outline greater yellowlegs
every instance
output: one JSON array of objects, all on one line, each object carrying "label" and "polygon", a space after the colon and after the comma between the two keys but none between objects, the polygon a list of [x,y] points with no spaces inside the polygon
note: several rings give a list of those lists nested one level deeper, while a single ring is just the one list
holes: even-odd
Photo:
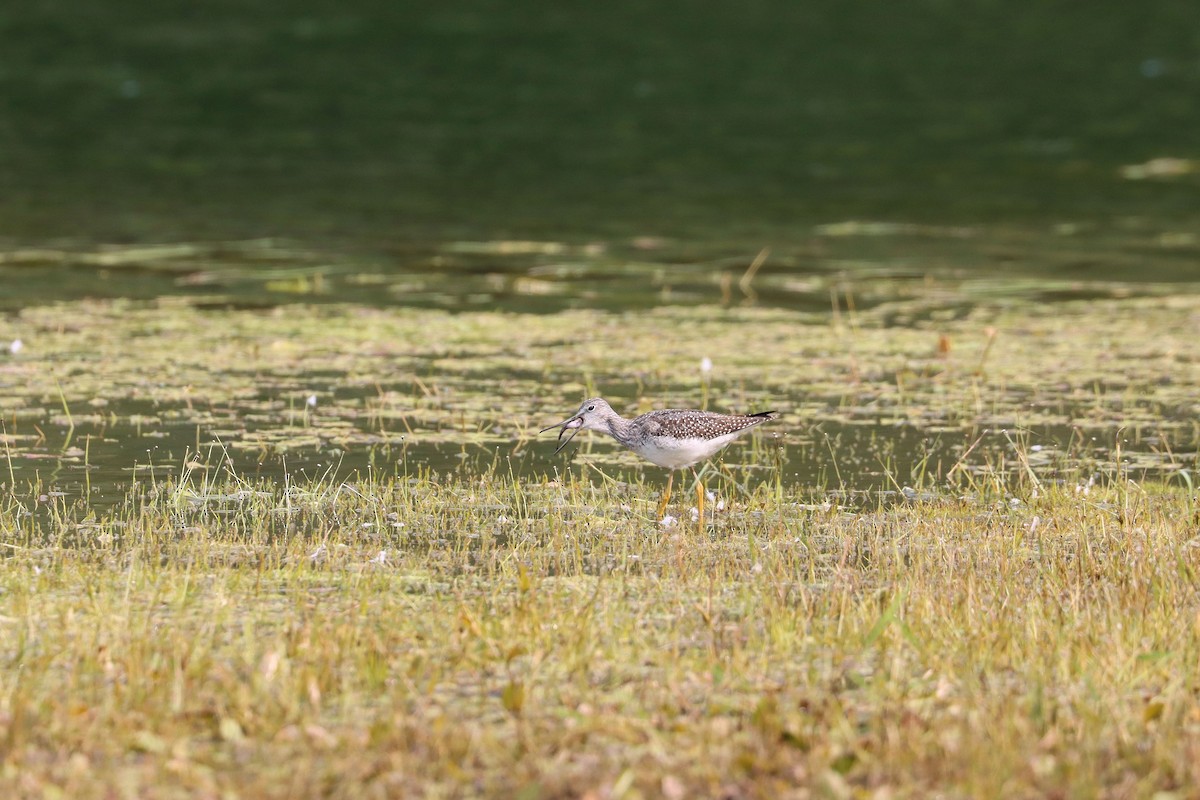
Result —
[{"label": "greater yellowlegs", "polygon": [[[561,451],[581,429],[593,430],[608,434],[620,443],[647,460],[670,471],[668,483],[657,514],[661,517],[670,498],[674,471],[692,466],[711,457],[749,429],[774,418],[774,410],[746,415],[729,415],[690,409],[667,409],[651,411],[630,420],[620,417],[602,397],[585,400],[576,413],[566,420],[543,429],[540,434],[559,427],[559,444],[554,453]],[[703,488],[697,479],[698,510],[703,521],[704,499]]]}]

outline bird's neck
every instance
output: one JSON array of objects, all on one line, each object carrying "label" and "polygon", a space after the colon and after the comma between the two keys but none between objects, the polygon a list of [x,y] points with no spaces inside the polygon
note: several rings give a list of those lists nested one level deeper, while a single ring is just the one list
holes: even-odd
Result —
[{"label": "bird's neck", "polygon": [[614,413],[605,418],[607,431],[614,439],[623,444],[627,444],[632,440],[631,422]]}]

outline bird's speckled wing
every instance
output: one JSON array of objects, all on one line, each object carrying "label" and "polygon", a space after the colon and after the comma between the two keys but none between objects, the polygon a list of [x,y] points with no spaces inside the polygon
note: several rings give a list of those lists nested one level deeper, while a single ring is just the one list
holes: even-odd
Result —
[{"label": "bird's speckled wing", "polygon": [[713,439],[743,430],[771,419],[774,412],[763,412],[752,415],[728,415],[684,409],[666,409],[648,413],[637,420],[650,436],[668,436],[680,439],[694,438],[703,439]]}]

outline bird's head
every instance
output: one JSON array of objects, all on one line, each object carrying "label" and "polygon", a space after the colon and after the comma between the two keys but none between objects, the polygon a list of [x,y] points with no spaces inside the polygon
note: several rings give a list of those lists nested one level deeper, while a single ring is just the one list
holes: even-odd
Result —
[{"label": "bird's head", "polygon": [[[544,428],[538,433],[542,433],[556,428],[560,428],[559,439],[559,444],[554,453],[560,452],[580,430],[606,430],[606,420],[616,414],[605,400],[601,398],[592,398],[583,402],[575,414],[562,422]],[[564,442],[564,435],[568,435]]]}]

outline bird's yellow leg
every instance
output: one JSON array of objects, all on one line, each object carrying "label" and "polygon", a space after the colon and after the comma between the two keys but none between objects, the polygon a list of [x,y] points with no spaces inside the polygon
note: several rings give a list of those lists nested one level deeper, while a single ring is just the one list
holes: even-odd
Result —
[{"label": "bird's yellow leg", "polygon": [[697,505],[698,513],[698,525],[700,530],[703,531],[705,524],[705,502],[706,496],[704,486],[700,480],[694,469],[693,472],[696,484]]},{"label": "bird's yellow leg", "polygon": [[673,481],[674,469],[669,474],[668,484],[662,496],[657,512],[656,520],[661,520],[664,515],[671,496],[672,485]]}]

